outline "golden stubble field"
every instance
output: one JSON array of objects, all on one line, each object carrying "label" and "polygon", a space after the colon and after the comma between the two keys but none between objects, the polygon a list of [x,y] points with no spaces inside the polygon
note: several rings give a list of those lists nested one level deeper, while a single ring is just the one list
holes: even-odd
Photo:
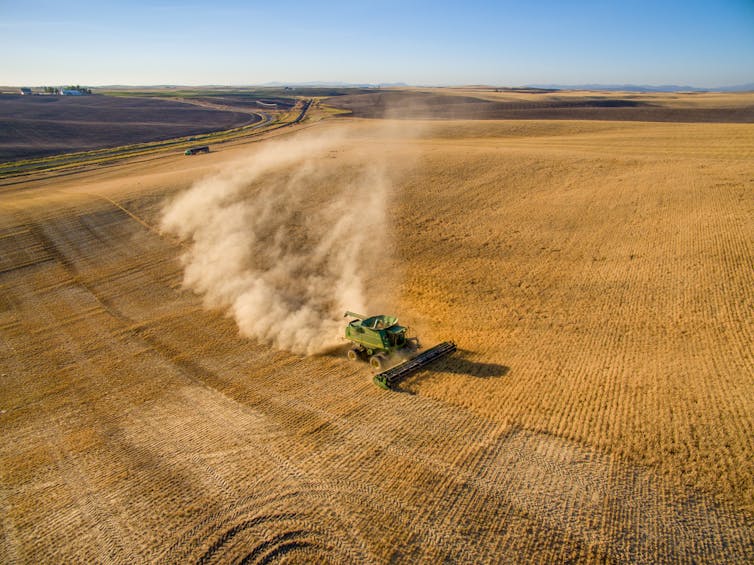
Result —
[{"label": "golden stubble field", "polygon": [[[306,219],[317,201],[328,202],[339,179],[366,161],[384,163],[388,178],[379,261],[364,261],[367,306],[397,314],[417,331],[425,343],[454,338],[460,352],[403,382],[400,394],[375,388],[366,367],[347,363],[343,348],[318,356],[298,356],[238,335],[237,322],[184,287],[181,256],[192,244],[159,231],[164,203],[197,180],[262,151],[268,142],[226,147],[198,162],[177,156],[0,188],[0,397],[1,561],[335,562],[688,561],[748,562],[754,554],[753,359],[754,125],[543,121],[383,122],[325,121],[291,138],[317,134],[336,139],[317,160],[323,174],[305,182],[305,196],[295,202]],[[350,213],[366,214],[363,195],[355,183]]]}]

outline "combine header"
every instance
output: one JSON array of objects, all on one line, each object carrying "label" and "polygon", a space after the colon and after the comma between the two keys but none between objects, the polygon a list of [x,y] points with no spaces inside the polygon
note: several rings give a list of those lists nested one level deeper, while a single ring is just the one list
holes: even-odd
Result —
[{"label": "combine header", "polygon": [[436,346],[385,370],[392,358],[405,359],[421,347],[417,337],[407,337],[408,328],[397,324],[397,318],[385,315],[368,317],[349,311],[344,316],[356,318],[346,326],[345,337],[353,343],[354,347],[348,351],[348,360],[368,359],[372,368],[379,372],[373,379],[374,383],[384,389],[389,389],[396,383],[403,378],[436,360],[452,353],[457,349],[454,342],[444,342]]},{"label": "combine header", "polygon": [[440,358],[450,354],[457,350],[456,344],[451,341],[443,342],[425,351],[413,358],[403,362],[376,375],[373,378],[374,383],[385,389],[390,389],[396,383],[415,371],[423,367]]}]

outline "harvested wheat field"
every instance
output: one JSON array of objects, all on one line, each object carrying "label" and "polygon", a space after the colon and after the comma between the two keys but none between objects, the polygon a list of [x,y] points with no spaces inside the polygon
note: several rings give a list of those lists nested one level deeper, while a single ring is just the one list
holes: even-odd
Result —
[{"label": "harvested wheat field", "polygon": [[[200,159],[168,156],[53,178],[6,182],[0,189],[0,492],[2,508],[1,562],[408,562],[750,562],[754,556],[754,408],[753,353],[754,125],[735,123],[660,123],[613,121],[393,121],[338,118],[257,143],[229,144]],[[428,345],[453,338],[460,351],[403,381],[393,393],[374,387],[368,365],[345,360],[343,310],[396,314]]]}]

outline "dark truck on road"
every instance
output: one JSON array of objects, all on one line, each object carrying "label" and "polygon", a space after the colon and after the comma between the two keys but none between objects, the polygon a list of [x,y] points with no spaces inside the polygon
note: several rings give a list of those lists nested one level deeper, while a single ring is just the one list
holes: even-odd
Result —
[{"label": "dark truck on road", "polygon": [[199,153],[209,153],[210,151],[209,146],[196,146],[198,147],[193,147],[185,150],[184,154],[187,155],[195,155]]}]

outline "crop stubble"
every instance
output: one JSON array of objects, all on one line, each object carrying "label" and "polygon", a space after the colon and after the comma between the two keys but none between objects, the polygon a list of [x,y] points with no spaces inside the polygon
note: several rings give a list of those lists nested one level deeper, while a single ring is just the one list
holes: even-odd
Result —
[{"label": "crop stubble", "polygon": [[303,359],[238,338],[232,320],[202,309],[199,299],[180,289],[179,247],[133,219],[156,225],[162,193],[121,192],[110,201],[96,197],[97,180],[68,180],[56,188],[83,188],[91,195],[31,187],[3,193],[0,232],[0,358],[4,441],[0,447],[3,521],[0,561],[269,561],[502,560],[745,560],[752,555],[752,353],[752,128],[747,125],[596,124],[531,122],[529,130],[513,122],[421,124],[422,135],[387,146],[384,138],[373,138],[366,122],[346,126],[356,131],[357,146],[414,158],[414,168],[394,189],[394,259],[371,290],[416,326],[424,340],[454,338],[460,354],[404,382],[403,389],[417,394],[386,394],[371,384],[366,369],[348,364],[340,353]]}]

